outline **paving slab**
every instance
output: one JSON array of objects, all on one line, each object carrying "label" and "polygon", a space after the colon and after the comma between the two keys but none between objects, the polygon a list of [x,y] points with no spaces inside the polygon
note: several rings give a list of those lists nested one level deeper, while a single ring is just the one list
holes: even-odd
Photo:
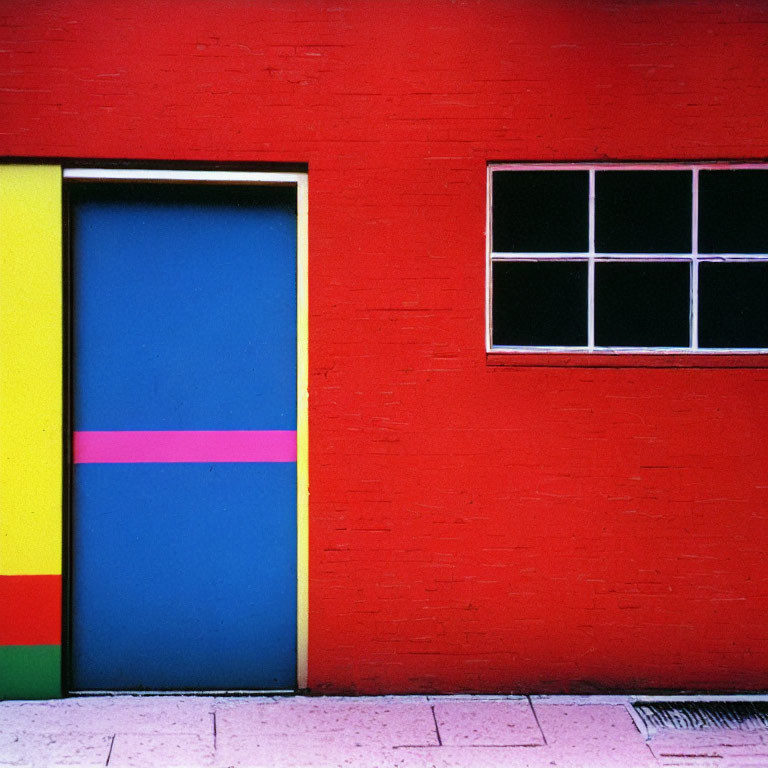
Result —
[{"label": "paving slab", "polygon": [[745,731],[713,729],[711,730],[691,731],[673,730],[657,732],[648,738],[648,742],[654,751],[706,750],[723,747],[730,747],[761,746],[768,750],[764,735],[756,731]]},{"label": "paving slab", "polygon": [[5,732],[76,733],[90,733],[95,731],[103,734],[126,733],[196,733],[210,726],[213,703],[212,698],[185,696],[174,697],[158,696],[110,696],[106,697],[86,697],[34,702],[0,702],[0,729]]},{"label": "paving slab", "polygon": [[120,734],[115,735],[108,763],[109,768],[188,768],[192,766],[213,766],[215,761],[214,739],[212,734],[204,736],[185,734],[158,734],[138,733]]},{"label": "paving slab", "polygon": [[705,761],[716,762],[721,765],[734,764],[762,765],[768,768],[768,744],[764,743],[764,735],[757,732],[741,732],[733,730],[717,731],[685,732],[676,731],[659,733],[651,737],[648,742],[650,749],[662,765],[681,764],[686,761],[692,765],[702,765]]},{"label": "paving slab", "polygon": [[254,737],[259,744],[266,745],[287,740],[297,744],[315,744],[361,746],[439,745],[430,703],[423,697],[376,697],[357,699],[345,697],[293,697],[268,701],[253,699],[237,699],[216,702],[217,743],[224,745],[228,739],[237,736]]},{"label": "paving slab", "polygon": [[[543,748],[454,747],[411,747],[391,748],[369,747],[342,747],[338,745],[301,745],[278,743],[266,745],[251,737],[235,737],[226,748],[217,752],[217,766],[239,768],[339,768],[349,766],[353,768],[551,768],[556,765],[566,765],[570,768],[582,768],[577,765],[552,762],[552,756]],[[584,768],[596,768],[585,764]]]},{"label": "paving slab", "polygon": [[431,699],[441,743],[446,746],[544,746],[544,740],[530,703],[527,699],[507,700],[499,699],[452,700],[448,697],[442,700]]},{"label": "paving slab", "polygon": [[352,746],[320,741],[299,743],[293,741],[267,740],[252,736],[234,736],[217,745],[216,766],[238,768],[341,768],[348,766],[352,768],[396,768],[397,750],[387,747],[371,746]]},{"label": "paving slab", "polygon": [[556,762],[551,752],[545,747],[499,747],[477,746],[443,746],[436,748],[409,748],[395,749],[395,768],[552,768],[556,766],[571,768],[597,768],[593,766]]},{"label": "paving slab", "polygon": [[109,753],[112,737],[108,735],[100,734],[43,733],[31,732],[11,733],[4,730],[4,724],[0,718],[0,755],[0,766],[32,766],[44,768],[61,765],[75,765],[85,768],[93,766],[105,766]]},{"label": "paving slab", "polygon": [[593,768],[604,766],[630,766],[634,768],[644,768],[648,766],[658,766],[658,762],[634,722],[625,704],[556,704],[552,700],[542,701],[533,700],[532,705],[546,742],[557,765],[587,766]]}]

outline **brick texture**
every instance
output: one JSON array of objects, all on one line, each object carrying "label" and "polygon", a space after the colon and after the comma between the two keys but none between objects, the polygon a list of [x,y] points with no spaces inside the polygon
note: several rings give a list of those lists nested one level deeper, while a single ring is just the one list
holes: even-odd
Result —
[{"label": "brick texture", "polygon": [[768,543],[768,371],[761,368],[586,368],[489,365],[484,350],[486,163],[492,161],[761,159],[768,156],[768,9],[763,2],[596,2],[486,0],[218,2],[206,0],[71,0],[18,2],[0,6],[0,154],[13,158],[38,157],[163,161],[308,163],[310,183],[310,687],[316,691],[361,693],[453,691],[577,692],[670,689],[748,690],[768,688],[768,578],[763,559]]}]

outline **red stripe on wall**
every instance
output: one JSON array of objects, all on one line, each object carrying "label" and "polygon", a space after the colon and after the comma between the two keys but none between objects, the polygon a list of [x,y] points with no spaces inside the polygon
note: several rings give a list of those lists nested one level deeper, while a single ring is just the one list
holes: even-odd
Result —
[{"label": "red stripe on wall", "polygon": [[61,575],[23,575],[21,576],[0,576],[0,646],[15,645],[56,645],[61,643]]}]

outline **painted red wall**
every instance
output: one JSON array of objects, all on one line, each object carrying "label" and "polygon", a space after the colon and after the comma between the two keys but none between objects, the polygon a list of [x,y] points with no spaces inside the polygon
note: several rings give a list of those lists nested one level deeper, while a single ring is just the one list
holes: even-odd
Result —
[{"label": "painted red wall", "polygon": [[322,692],[493,691],[585,692],[648,689],[768,689],[768,439],[768,372],[765,368],[521,367],[489,364],[484,349],[486,162],[493,160],[761,159],[768,156],[768,9],[764,2],[595,2],[483,0],[222,2],[169,0],[17,2],[0,6],[0,155],[172,161],[307,162],[310,175],[310,686]]}]

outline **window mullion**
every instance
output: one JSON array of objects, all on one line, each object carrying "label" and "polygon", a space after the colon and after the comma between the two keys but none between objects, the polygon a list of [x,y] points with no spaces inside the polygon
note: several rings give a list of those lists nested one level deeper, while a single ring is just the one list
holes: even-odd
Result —
[{"label": "window mullion", "polygon": [[692,222],[691,243],[692,251],[690,307],[691,326],[691,336],[690,341],[692,350],[699,350],[698,335],[698,292],[699,270],[698,245],[699,191],[699,169],[694,167],[692,182],[693,186],[692,193]]}]

